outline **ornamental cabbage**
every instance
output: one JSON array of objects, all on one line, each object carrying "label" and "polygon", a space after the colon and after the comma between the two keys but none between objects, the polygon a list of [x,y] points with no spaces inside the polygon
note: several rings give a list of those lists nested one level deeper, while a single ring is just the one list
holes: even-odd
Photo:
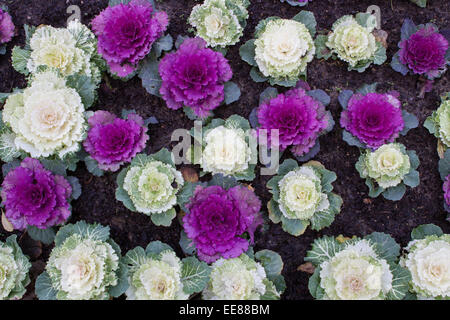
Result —
[{"label": "ornamental cabbage", "polygon": [[[191,239],[200,260],[211,263],[221,258],[228,259],[238,257],[249,248],[249,240],[242,236],[247,232],[250,238],[250,243],[254,242],[254,232],[258,226],[262,224],[262,220],[260,214],[261,202],[254,192],[246,186],[237,184],[235,180],[231,178],[234,183],[228,190],[218,185],[211,184],[205,187],[201,185],[191,186],[191,192],[182,197],[189,199],[185,205],[187,214],[183,217],[183,223],[184,230],[188,238]],[[214,176],[212,182],[218,177]]]},{"label": "ornamental cabbage", "polygon": [[2,203],[5,208],[5,215],[9,222],[13,225],[14,229],[23,230],[30,226],[34,226],[40,229],[46,229],[56,225],[62,224],[71,216],[70,203],[71,198],[72,200],[73,188],[65,176],[54,174],[45,168],[39,160],[26,157],[17,167],[10,170],[3,180],[1,193]]},{"label": "ornamental cabbage", "polygon": [[285,231],[296,236],[302,234],[310,223],[314,230],[319,230],[330,225],[333,222],[335,215],[339,213],[342,203],[342,199],[337,195],[331,192],[333,188],[331,183],[336,180],[336,176],[334,172],[326,170],[324,166],[317,162],[311,161],[299,167],[296,161],[290,159],[285,161],[280,165],[279,174],[270,180],[267,185],[270,192],[274,195],[272,199],[268,204],[269,218],[275,223],[282,222],[282,226]]},{"label": "ornamental cabbage", "polygon": [[[331,33],[327,36],[320,36],[315,40],[318,47],[317,53],[321,53],[327,48],[332,51],[329,56],[335,54],[340,59],[349,63],[349,70],[355,70],[362,72],[373,63],[380,65],[386,60],[386,50],[373,34],[376,23],[375,15],[360,13],[354,17],[350,15],[343,16],[333,24]],[[323,41],[326,47],[321,47]],[[328,56],[321,55],[327,58]]]},{"label": "ornamental cabbage", "polygon": [[30,283],[29,270],[32,267],[28,257],[24,255],[16,240],[17,236],[16,235],[12,235],[7,238],[5,242],[0,242],[0,300],[12,300],[21,299],[26,291],[25,287]]},{"label": "ornamental cabbage", "polygon": [[87,137],[83,144],[90,157],[98,163],[98,168],[104,170],[117,171],[121,165],[132,160],[134,156],[143,150],[149,137],[147,134],[147,128],[144,124],[144,120],[134,112],[128,113],[124,120],[109,112],[100,110],[94,113],[89,117],[88,122],[90,127],[87,133]]},{"label": "ornamental cabbage", "polygon": [[171,247],[158,241],[154,241],[149,244],[145,250],[141,247],[137,247],[126,254],[124,261],[128,265],[129,281],[130,285],[126,293],[128,300],[187,300],[192,293],[201,291],[205,286],[209,278],[210,269],[206,263],[201,263],[196,258],[191,257],[180,260]]},{"label": "ornamental cabbage", "polygon": [[92,20],[92,26],[93,30],[98,37],[98,51],[107,62],[110,70],[113,74],[122,77],[126,77],[133,73],[137,69],[138,65],[149,53],[155,41],[163,35],[168,25],[168,16],[164,11],[156,12],[152,5],[149,1],[133,0],[131,1],[122,1],[108,7]]},{"label": "ornamental cabbage", "polygon": [[434,111],[430,117],[429,116],[423,125],[430,131],[430,133],[435,135],[435,137],[439,139],[439,143],[444,147],[444,150],[450,147],[450,93],[448,92],[442,96],[442,100],[440,105],[438,109]]},{"label": "ornamental cabbage", "polygon": [[16,136],[14,142],[17,148],[28,153],[34,158],[56,156],[62,159],[67,155],[77,152],[80,148],[80,142],[84,139],[86,123],[84,113],[84,107],[80,96],[76,90],[68,87],[65,80],[52,71],[46,71],[35,75],[30,86],[21,93],[14,93],[9,96],[4,106],[3,113],[3,120],[12,130]]},{"label": "ornamental cabbage", "polygon": [[305,6],[310,1],[312,0],[281,0],[281,2],[286,2],[292,6]]},{"label": "ornamental cabbage", "polygon": [[[256,261],[244,253],[238,257],[229,259],[225,259],[221,258],[212,264],[212,269],[209,282],[202,294],[202,300],[278,300],[283,290],[278,291],[273,282],[274,278],[269,276],[264,267],[268,266]],[[255,254],[262,253],[269,253],[272,257],[275,255],[281,263],[281,270],[282,266],[281,259],[278,254],[269,250],[263,250]]]},{"label": "ornamental cabbage", "polygon": [[181,173],[177,171],[173,163],[170,152],[166,149],[163,149],[157,153],[149,156],[144,154],[140,154],[135,157],[129,167],[123,169],[117,178],[118,186],[116,193],[116,198],[124,203],[130,210],[140,212],[150,216],[153,222],[157,225],[162,225],[169,226],[176,213],[174,207],[177,203],[177,194],[185,182]]},{"label": "ornamental cabbage", "polygon": [[70,224],[61,228],[56,235],[54,248],[50,254],[44,273],[40,275],[36,281],[36,293],[39,299],[44,300],[50,299],[65,300],[107,300],[112,296],[117,297],[127,289],[126,268],[121,261],[121,252],[119,247],[109,236],[109,228],[96,224],[89,224],[81,221],[75,224]]},{"label": "ornamental cabbage", "polygon": [[408,291],[408,283],[411,278],[408,271],[398,265],[398,259],[400,252],[400,247],[391,236],[381,233],[375,232],[361,239],[356,237],[343,242],[331,237],[325,236],[315,240],[312,246],[312,250],[308,251],[305,261],[310,261],[315,267],[314,275],[310,278],[308,287],[314,298],[326,300],[402,300]]},{"label": "ornamental cabbage", "polygon": [[0,7],[0,54],[4,54],[2,52],[3,47],[2,45],[10,41],[14,35],[15,27],[13,23],[12,19],[10,15],[5,9]]},{"label": "ornamental cabbage", "polygon": [[299,79],[300,75],[305,73],[307,65],[313,59],[315,52],[315,45],[309,30],[303,23],[294,20],[284,19],[266,19],[256,34],[257,38],[254,43],[255,47],[255,60],[261,73],[267,77],[295,81]]},{"label": "ornamental cabbage", "polygon": [[208,46],[215,47],[224,47],[233,45],[237,43],[242,35],[248,16],[247,6],[251,3],[247,0],[205,0],[203,4],[194,6],[189,17],[189,22],[196,30],[196,36],[203,38],[207,42]]},{"label": "ornamental cabbage", "polygon": [[405,184],[413,188],[419,184],[419,174],[416,170],[419,164],[418,158],[414,151],[407,151],[404,145],[397,143],[390,143],[382,146],[375,151],[367,150],[363,151],[358,161],[355,166],[361,177],[366,179],[366,184],[369,188],[369,196],[376,197],[382,193],[386,199],[396,201],[401,199],[406,189]]},{"label": "ornamental cabbage", "polygon": [[[410,284],[410,291],[417,294],[418,298],[425,299],[450,299],[450,234],[442,234],[441,230],[438,234],[429,234],[420,239],[416,239],[410,242],[406,248],[406,254],[402,257],[401,264],[409,270],[412,276]],[[429,225],[418,227],[416,230],[421,228]]]},{"label": "ornamental cabbage", "polygon": [[[29,49],[14,48],[12,56],[13,64],[17,71],[27,74],[30,73],[34,74],[43,68],[55,69],[64,77],[76,75],[83,75],[88,77],[97,86],[101,80],[101,71],[103,64],[97,53],[97,40],[92,32],[84,25],[77,20],[72,20],[66,28],[57,28],[50,26],[42,26],[32,29],[29,41]],[[21,68],[23,56],[30,56],[26,63],[25,68]]]}]

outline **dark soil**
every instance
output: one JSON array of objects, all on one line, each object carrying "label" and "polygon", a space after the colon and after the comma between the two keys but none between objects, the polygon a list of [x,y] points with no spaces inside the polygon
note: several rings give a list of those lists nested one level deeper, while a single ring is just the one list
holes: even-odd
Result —
[{"label": "dark soil", "polygon": [[[284,232],[279,225],[271,224],[265,232],[257,232],[255,249],[271,249],[281,254],[284,262],[283,274],[287,284],[287,289],[282,297],[286,299],[311,299],[307,286],[309,274],[296,270],[304,261],[305,254],[314,239],[323,235],[361,236],[376,231],[391,234],[403,247],[409,241],[411,230],[419,224],[432,223],[439,225],[446,233],[450,233],[450,226],[443,208],[442,183],[437,170],[438,156],[436,150],[436,139],[422,126],[423,122],[439,104],[439,95],[450,89],[448,75],[436,81],[432,92],[426,94],[424,99],[417,98],[422,81],[414,76],[404,77],[391,69],[389,63],[379,66],[372,67],[362,74],[347,71],[347,66],[339,61],[325,61],[315,60],[308,66],[308,81],[312,88],[325,90],[333,99],[329,107],[337,121],[341,110],[337,98],[339,89],[355,89],[364,83],[378,82],[382,90],[398,90],[405,109],[419,117],[420,126],[399,140],[409,148],[416,150],[421,163],[419,168],[421,183],[416,189],[408,189],[402,200],[397,202],[387,201],[381,196],[376,199],[369,198],[367,188],[354,167],[359,155],[358,149],[347,145],[341,138],[341,128],[337,124],[331,133],[321,138],[322,149],[315,159],[337,173],[338,179],[334,184],[336,193],[340,194],[344,201],[342,212],[331,226],[319,232],[308,230],[301,237],[294,237]],[[182,256],[178,242],[181,228],[176,218],[170,228],[155,227],[145,215],[128,211],[121,203],[115,200],[116,174],[107,174],[103,177],[92,177],[81,163],[75,174],[80,180],[83,190],[80,199],[74,202],[71,222],[83,219],[89,222],[97,222],[111,227],[111,234],[124,252],[136,246],[145,246],[149,241],[158,240],[168,243]],[[318,29],[329,29],[334,21],[343,15],[365,11],[368,6],[374,4],[381,8],[382,28],[389,32],[388,45],[388,62],[397,50],[403,18],[410,17],[418,24],[432,21],[442,28],[448,26],[450,6],[448,1],[431,0],[427,9],[421,9],[407,0],[313,0],[306,8],[314,13],[318,22]],[[105,109],[120,115],[122,108],[134,109],[144,117],[155,116],[160,122],[150,127],[150,140],[147,152],[153,153],[164,147],[174,146],[170,141],[172,130],[179,128],[191,128],[193,124],[181,110],[175,111],[166,108],[164,101],[147,93],[137,77],[126,83],[110,79],[111,88],[103,83],[99,91],[99,101],[93,109]],[[16,26],[20,27],[18,34],[8,46],[8,54],[0,57],[0,92],[9,92],[15,87],[25,87],[25,78],[11,68],[10,52],[13,46],[24,44],[23,24],[35,25],[47,24],[59,27],[64,26],[69,15],[65,9],[73,3],[81,8],[83,22],[87,24],[107,5],[108,0],[37,0],[0,0],[0,4],[6,4],[9,8]],[[257,104],[259,95],[268,85],[254,83],[249,76],[250,67],[239,58],[239,45],[252,37],[254,28],[260,19],[275,15],[290,19],[302,9],[274,0],[251,0],[250,17],[241,43],[229,49],[227,56],[234,72],[233,80],[240,86],[242,93],[240,100],[234,104],[216,109],[216,117],[227,117],[233,114],[239,114],[246,117]],[[192,0],[165,0],[158,3],[159,8],[166,10],[172,20],[168,32],[175,38],[180,34],[186,36],[188,28],[186,21],[191,9],[197,3]],[[32,281],[25,299],[33,299],[34,278],[43,270],[51,248],[32,241],[27,235],[21,235],[20,242],[23,249],[33,259]],[[270,197],[265,185],[270,177],[261,176],[259,174],[252,184],[265,206]],[[0,227],[1,239],[5,238],[7,233]],[[288,151],[283,157],[292,157]]]}]

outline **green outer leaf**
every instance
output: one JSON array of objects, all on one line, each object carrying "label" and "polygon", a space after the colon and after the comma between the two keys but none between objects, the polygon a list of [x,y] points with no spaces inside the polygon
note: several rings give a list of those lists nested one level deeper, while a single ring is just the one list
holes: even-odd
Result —
[{"label": "green outer leaf", "polygon": [[295,16],[292,19],[298,22],[300,22],[304,24],[307,28],[313,38],[315,36],[317,23],[313,13],[309,11],[304,11],[302,10]]},{"label": "green outer leaf", "polygon": [[408,292],[409,287],[409,283],[411,279],[411,274],[407,269],[403,268],[397,264],[390,266],[391,271],[393,275],[392,288],[390,292],[388,293],[387,298],[389,300],[402,300]]},{"label": "green outer leaf", "polygon": [[361,93],[359,94],[365,95],[369,93],[375,93],[378,84],[376,81],[375,83],[369,84],[364,84],[359,88],[356,91],[356,93]]},{"label": "green outer leaf", "polygon": [[161,213],[152,213],[150,217],[152,222],[157,226],[163,226],[168,227],[171,225],[172,221],[176,216],[176,212],[174,208],[171,208],[171,209],[165,212]]},{"label": "green outer leaf", "polygon": [[86,167],[89,172],[95,176],[97,176],[99,177],[104,175],[105,171],[99,168],[98,166],[98,162],[90,156],[88,156],[84,158],[84,162]]},{"label": "green outer leaf", "polygon": [[130,168],[131,167],[127,167],[127,168],[122,169],[118,175],[116,180],[117,184],[117,187],[115,193],[116,200],[122,202],[125,207],[130,210],[134,212],[138,212],[134,205],[128,193],[123,187],[124,181],[127,173]]},{"label": "green outer leaf", "polygon": [[[225,128],[236,129],[250,130],[252,128],[251,127],[247,119],[243,117],[236,114],[232,114],[224,123]],[[213,122],[215,120],[214,118]]]},{"label": "green outer leaf", "polygon": [[96,99],[96,86],[92,79],[85,75],[73,75],[68,77],[67,78],[67,86],[71,88],[75,89],[80,96],[82,100],[82,102],[86,109],[90,108],[94,103]]},{"label": "green outer leaf", "polygon": [[260,94],[259,101],[259,105],[263,104],[263,103],[272,99],[278,96],[278,91],[276,88],[272,87],[268,87]]},{"label": "green outer leaf", "polygon": [[28,60],[30,59],[31,51],[15,46],[12,51],[11,60],[12,58],[12,65],[14,69],[18,72],[22,74],[27,75],[30,73],[27,67]]},{"label": "green outer leaf", "polygon": [[405,18],[401,28],[401,40],[405,40],[410,38],[409,37],[413,34],[418,31],[418,28],[417,27],[411,19],[407,18]]},{"label": "green outer leaf", "polygon": [[433,135],[437,133],[438,131],[438,129],[434,121],[430,115],[424,122],[423,126]]},{"label": "green outer leaf", "polygon": [[279,204],[273,199],[272,199],[268,202],[267,206],[269,215],[269,219],[275,224],[277,224],[281,222],[281,219],[282,213],[279,208]]},{"label": "green outer leaf", "polygon": [[186,182],[183,186],[178,193],[177,198],[177,203],[183,211],[187,212],[187,210],[185,206],[189,201],[189,199],[193,196],[195,188],[199,185],[200,185],[200,183],[196,183]]},{"label": "green outer leaf", "polygon": [[450,148],[446,150],[444,154],[444,158],[439,160],[438,165],[440,176],[443,181],[445,181],[446,177],[450,174]]},{"label": "green outer leaf", "polygon": [[123,258],[123,262],[127,265],[131,266],[133,268],[137,268],[142,264],[146,262],[146,253],[144,249],[142,247],[138,246],[128,251],[124,257]]},{"label": "green outer leaf", "polygon": [[40,161],[43,166],[48,170],[57,175],[66,176],[66,167],[62,161],[56,160],[45,159],[41,159]]},{"label": "green outer leaf", "polygon": [[21,161],[17,160],[14,160],[14,161],[7,163],[3,164],[2,169],[3,178],[4,177],[6,177],[9,172],[14,169],[21,165]]},{"label": "green outer leaf", "polygon": [[352,90],[342,90],[338,97],[338,100],[340,104],[345,111],[346,107],[347,109],[348,103],[353,95],[354,94]]},{"label": "green outer leaf", "polygon": [[419,6],[419,7],[424,8],[425,8],[427,4],[427,0],[409,0],[412,2]]},{"label": "green outer leaf", "polygon": [[376,251],[380,257],[390,262],[395,262],[400,254],[400,246],[390,235],[380,232],[374,232],[364,238],[373,242],[375,246]]},{"label": "green outer leaf", "polygon": [[355,146],[359,148],[363,148],[366,146],[362,143],[361,143],[359,139],[355,137],[349,132],[347,130],[343,130],[342,133],[342,137],[345,142],[351,146]]},{"label": "green outer leaf", "polygon": [[214,174],[212,178],[208,183],[208,186],[218,185],[227,190],[238,185],[240,185],[239,184],[235,178],[230,176],[225,176],[221,174]]},{"label": "green outer leaf", "polygon": [[56,298],[57,290],[53,288],[51,280],[47,272],[44,271],[44,272],[39,275],[36,280],[35,285],[35,293],[39,300],[57,300]]},{"label": "green outer leaf", "polygon": [[152,45],[152,49],[150,54],[155,58],[159,58],[161,55],[163,51],[169,51],[173,48],[174,42],[173,37],[169,34],[166,35],[160,38]]},{"label": "green outer leaf", "polygon": [[369,192],[368,195],[373,198],[375,198],[385,191],[385,189],[377,185],[375,187],[375,182],[370,178],[366,178],[365,183],[368,187],[369,188]]},{"label": "green outer leaf", "polygon": [[299,167],[297,162],[295,160],[291,159],[287,159],[279,166],[278,173],[279,176],[283,176],[287,174],[289,172],[298,168]]},{"label": "green outer leaf", "polygon": [[376,65],[381,65],[387,60],[386,49],[380,42],[376,42],[377,48],[374,54],[373,63]]},{"label": "green outer leaf", "polygon": [[415,170],[419,167],[420,163],[419,159],[415,151],[413,150],[407,150],[406,152],[410,160],[411,168]]},{"label": "green outer leaf", "polygon": [[399,133],[402,135],[406,135],[408,132],[410,130],[418,127],[419,123],[419,122],[416,116],[404,110],[402,110],[402,117],[404,121],[404,129]]},{"label": "green outer leaf", "polygon": [[260,261],[264,268],[268,277],[270,278],[281,274],[284,265],[282,259],[280,255],[272,250],[265,249],[255,253],[255,256],[256,260]]},{"label": "green outer leaf", "polygon": [[47,245],[49,245],[54,242],[55,236],[55,232],[53,228],[41,229],[38,228],[34,226],[28,226],[27,228],[27,232],[30,237],[35,241],[39,241]]},{"label": "green outer leaf", "polygon": [[108,289],[108,293],[113,297],[118,297],[125,293],[129,286],[128,275],[128,270],[127,266],[123,262],[119,262],[119,268],[116,272],[118,278],[118,282],[115,286],[111,287]]},{"label": "green outer leaf", "polygon": [[394,201],[398,201],[402,198],[406,191],[406,187],[405,184],[401,183],[399,185],[385,189],[382,193],[383,197],[388,200]]},{"label": "green outer leaf", "polygon": [[316,267],[316,268],[313,275],[309,278],[308,287],[310,293],[314,298],[318,300],[322,299],[325,294],[324,290],[320,285],[320,267]]},{"label": "green outer leaf", "polygon": [[326,60],[330,58],[333,54],[331,50],[326,46],[326,42],[328,41],[328,36],[326,35],[318,35],[314,41],[316,49],[316,56],[317,60],[322,58]]},{"label": "green outer leaf", "polygon": [[159,90],[161,89],[162,80],[159,74],[159,61],[147,58],[143,63],[140,71],[138,75],[142,81],[142,85],[147,91],[149,93],[158,97],[161,97]]},{"label": "green outer leaf", "polygon": [[404,76],[406,76],[407,75],[409,71],[408,67],[402,64],[399,59],[399,54],[397,51],[392,58],[391,65],[392,69],[400,73]]},{"label": "green outer leaf", "polygon": [[228,105],[239,100],[241,93],[240,89],[236,83],[229,81],[230,82],[226,82],[224,86],[225,104]]},{"label": "green outer leaf", "polygon": [[403,181],[404,184],[412,188],[413,188],[417,187],[420,183],[419,171],[412,169],[411,170],[408,174],[404,176]]},{"label": "green outer leaf", "polygon": [[78,234],[84,238],[89,238],[100,241],[108,241],[110,234],[110,230],[109,226],[104,226],[97,223],[89,224],[83,220],[73,224],[68,224],[60,228],[55,237],[55,246],[59,246],[70,236],[74,234]]},{"label": "green outer leaf", "polygon": [[269,80],[269,78],[264,76],[259,70],[257,67],[253,67],[250,72],[250,76],[254,82],[255,81],[257,83],[265,82],[265,81]]},{"label": "green outer leaf", "polygon": [[181,281],[183,284],[183,291],[187,294],[192,294],[196,292],[201,292],[206,286],[209,280],[211,269],[205,262],[200,262],[197,258],[193,257],[187,257],[182,260],[183,264],[181,272]]},{"label": "green outer leaf", "polygon": [[194,254],[195,250],[196,250],[195,245],[194,245],[192,240],[188,238],[184,230],[182,230],[180,234],[180,237],[179,244],[182,250],[186,255],[190,255]]},{"label": "green outer leaf", "polygon": [[312,97],[316,100],[320,102],[325,106],[328,106],[331,100],[330,96],[324,91],[320,89],[316,89],[318,90],[311,90],[307,92],[308,95]]},{"label": "green outer leaf", "polygon": [[317,267],[323,262],[328,260],[335,256],[336,253],[342,249],[342,245],[333,237],[328,236],[324,236],[319,238],[314,241],[312,245],[312,249],[307,252],[307,255],[304,260],[310,262]]},{"label": "green outer leaf", "polygon": [[158,152],[151,155],[150,154],[150,158],[155,160],[160,161],[164,163],[169,165],[174,166],[174,162],[172,152],[171,152],[166,148],[162,148],[162,149],[158,151]]},{"label": "green outer leaf", "polygon": [[299,236],[303,234],[306,230],[309,224],[309,221],[296,219],[289,219],[282,215],[281,217],[282,229],[286,232],[294,236]]},{"label": "green outer leaf", "polygon": [[76,200],[81,196],[82,190],[81,185],[78,179],[78,178],[71,176],[66,177],[72,188],[72,190],[71,199]]},{"label": "green outer leaf", "polygon": [[418,226],[412,230],[411,235],[412,240],[418,240],[423,239],[428,236],[433,235],[439,236],[443,235],[443,231],[442,230],[439,226],[432,224],[424,224]]},{"label": "green outer leaf", "polygon": [[246,42],[240,47],[239,52],[241,57],[243,61],[247,62],[249,65],[253,66],[257,66],[257,64],[255,60],[255,39],[251,39]]},{"label": "green outer leaf", "polygon": [[146,248],[145,251],[146,254],[152,254],[159,255],[161,252],[166,251],[168,250],[173,251],[173,248],[170,246],[160,241],[153,241],[149,243]]}]

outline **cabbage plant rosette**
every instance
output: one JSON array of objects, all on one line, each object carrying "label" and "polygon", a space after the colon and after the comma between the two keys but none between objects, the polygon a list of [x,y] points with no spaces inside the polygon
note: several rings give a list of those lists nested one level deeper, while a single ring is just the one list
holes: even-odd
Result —
[{"label": "cabbage plant rosette", "polygon": [[312,245],[312,249],[308,251],[305,260],[311,262],[315,268],[314,274],[310,277],[308,287],[311,294],[315,299],[322,300],[402,300],[408,292],[408,283],[411,278],[409,271],[399,265],[400,247],[391,236],[377,231],[363,238],[354,237],[350,239],[348,238],[324,236],[315,240]]},{"label": "cabbage plant rosette", "polygon": [[53,69],[58,71],[62,76],[75,83],[80,82],[79,85],[94,91],[101,81],[101,73],[104,69],[104,62],[97,53],[97,39],[90,29],[77,20],[73,20],[67,24],[67,28],[56,28],[51,26],[43,25],[36,27],[25,26],[26,32],[26,45],[22,48],[15,46],[12,52],[12,64],[15,70],[25,75],[34,74],[43,69]]},{"label": "cabbage plant rosette", "polygon": [[270,250],[263,250],[253,253],[253,248],[250,248],[246,253],[242,253],[239,257],[227,259],[220,258],[211,265],[211,272],[210,279],[207,286],[202,293],[202,300],[279,300],[286,287],[284,278],[281,274],[283,267],[283,262],[279,254]]},{"label": "cabbage plant rosette", "polygon": [[444,158],[444,153],[450,146],[450,92],[447,92],[441,96],[441,103],[437,110],[436,110],[425,120],[424,125],[425,128],[438,139],[437,146],[437,150],[440,158]]},{"label": "cabbage plant rosette", "polygon": [[375,15],[367,13],[359,13],[354,16],[350,15],[346,15],[340,18],[333,24],[332,29],[328,35],[318,35],[315,40],[317,58],[323,58],[326,60],[330,58],[344,60],[348,65],[348,71],[355,70],[359,72],[364,72],[371,64],[380,65],[386,61],[386,43],[387,33],[382,30],[374,30],[377,24]]},{"label": "cabbage plant rosette", "polygon": [[192,128],[190,132],[193,138],[201,141],[202,146],[196,150],[196,144],[188,150],[188,157],[191,163],[198,164],[202,167],[201,177],[208,173],[217,174],[221,174],[225,176],[231,176],[238,180],[254,181],[255,175],[255,170],[257,159],[256,141],[254,139],[249,122],[243,117],[237,115],[233,115],[225,120],[219,119],[214,119],[199,132],[196,127]]},{"label": "cabbage plant rosette", "polygon": [[445,209],[449,214],[446,219],[450,222],[450,149],[447,149],[443,155],[442,159],[439,160],[438,164],[438,168],[441,179],[443,183],[442,189],[444,198],[444,207]]},{"label": "cabbage plant rosette", "polygon": [[240,89],[235,83],[230,81],[233,73],[229,64],[222,53],[208,48],[206,41],[199,37],[191,38],[179,36],[175,44],[176,51],[166,53],[160,61],[157,57],[148,61],[141,71],[140,75],[143,85],[149,93],[162,98],[169,109],[177,110],[182,108],[190,120],[205,119],[213,115],[212,111],[222,104],[228,105],[238,100],[240,96]]},{"label": "cabbage plant rosette", "polygon": [[55,235],[55,233],[52,227],[64,224],[71,217],[71,201],[78,199],[81,193],[81,185],[76,177],[67,176],[65,167],[60,162],[48,160],[41,161],[28,157],[21,161],[16,160],[2,166],[2,170],[4,175],[1,192],[2,204],[5,210],[5,217],[15,230],[26,230],[29,236],[35,240],[48,244],[52,243]]},{"label": "cabbage plant rosette", "polygon": [[171,152],[164,148],[153,155],[139,154],[132,160],[130,165],[122,170],[117,177],[116,199],[122,202],[126,208],[134,212],[139,212],[150,216],[152,222],[158,226],[170,226],[174,217],[177,215],[174,207],[177,203],[178,197],[178,193],[183,186],[184,182],[182,175],[175,167]]},{"label": "cabbage plant rosette", "polygon": [[383,145],[374,151],[369,149],[361,150],[361,154],[355,166],[361,177],[365,179],[365,182],[369,189],[369,196],[375,198],[382,194],[385,199],[395,201],[401,200],[406,191],[406,186],[413,188],[417,187],[420,182],[419,172],[417,170],[419,163],[419,159],[414,150],[406,150],[405,146],[399,143],[391,143]]},{"label": "cabbage plant rosette", "polygon": [[292,6],[306,6],[310,0],[279,0],[282,2],[286,2]]},{"label": "cabbage plant rosette", "polygon": [[277,85],[289,87],[293,87],[300,78],[306,78],[307,64],[312,61],[316,50],[313,39],[316,32],[316,21],[312,12],[306,11],[302,11],[291,19],[282,19],[278,17],[270,17],[260,21],[255,30],[254,38],[248,41],[240,47],[240,55],[243,60],[252,66],[250,74],[251,78],[256,82],[263,82],[268,81],[272,85]]},{"label": "cabbage plant rosette", "polygon": [[341,197],[332,192],[333,188],[332,184],[336,179],[336,174],[326,169],[323,165],[316,161],[311,161],[299,167],[295,160],[287,159],[280,166],[278,170],[278,174],[268,181],[267,186],[270,192],[273,196],[267,205],[270,219],[273,223],[281,223],[284,231],[295,236],[299,236],[305,232],[306,228],[310,225],[313,230],[318,231],[331,225],[334,220],[336,215],[340,213],[341,207],[343,202]]},{"label": "cabbage plant rosette", "polygon": [[6,43],[10,42],[13,37],[15,33],[15,27],[10,14],[8,12],[7,7],[3,6],[0,6],[0,55],[4,55],[6,52]]},{"label": "cabbage plant rosette", "polygon": [[149,243],[145,250],[141,247],[137,247],[127,252],[124,258],[124,262],[128,267],[129,287],[125,293],[128,300],[187,300],[195,293],[201,292],[205,287],[209,279],[210,271],[210,267],[204,262],[200,262],[196,257],[189,257],[182,259],[178,258],[174,250],[166,244],[159,241],[154,241]]},{"label": "cabbage plant rosette", "polygon": [[432,224],[427,224],[416,227],[411,234],[412,241],[406,246],[404,254],[401,259],[400,264],[409,270],[412,277],[409,286],[412,298],[430,300],[430,299],[443,300],[450,300],[450,234],[444,234],[441,228]]},{"label": "cabbage plant rosette", "polygon": [[194,27],[196,36],[204,39],[210,47],[222,49],[237,43],[242,35],[247,22],[248,16],[247,8],[250,4],[250,0],[206,0],[201,4],[194,6],[189,17],[188,22]]},{"label": "cabbage plant rosette", "polygon": [[128,287],[128,275],[127,268],[123,261],[120,248],[110,237],[110,228],[97,224],[89,224],[84,221],[80,221],[75,224],[69,224],[61,228],[55,236],[55,246],[51,252],[44,272],[36,278],[35,289],[37,297],[41,300],[106,300],[122,295]]},{"label": "cabbage plant rosette", "polygon": [[142,62],[148,55],[161,54],[161,50],[172,45],[172,39],[170,35],[162,37],[168,26],[169,22],[167,13],[162,11],[157,11],[154,7],[154,2],[149,0],[110,0],[108,7],[92,20],[92,28],[94,32],[98,37],[98,52],[107,63],[109,72],[114,76],[124,80],[128,80],[138,73]]},{"label": "cabbage plant rosette", "polygon": [[73,172],[76,168],[76,164],[79,160],[78,152],[86,134],[85,104],[83,102],[83,98],[75,88],[55,71],[48,70],[34,75],[30,84],[27,88],[15,92],[9,95],[4,106],[2,114],[1,143],[4,148],[1,152],[3,160],[11,160],[24,154],[39,159],[49,159],[61,161]]},{"label": "cabbage plant rosette", "polygon": [[273,153],[277,147],[280,154],[288,148],[299,161],[307,161],[317,155],[320,149],[319,137],[331,131],[334,125],[334,121],[330,112],[324,108],[330,103],[330,98],[322,89],[310,90],[310,86],[300,80],[296,88],[291,89],[284,93],[279,93],[275,88],[270,87],[263,91],[259,100],[259,106],[252,111],[249,118],[252,127],[256,129],[259,137],[259,143],[268,146]]},{"label": "cabbage plant rosette", "polygon": [[384,93],[376,93],[377,82],[369,85],[365,84],[354,92],[351,90],[342,90],[338,99],[343,109],[341,116],[340,123],[343,128],[343,140],[347,142],[350,146],[356,146],[361,148],[374,150],[384,144],[393,142],[401,135],[406,135],[410,129],[418,127],[418,119],[413,114],[401,109],[401,103],[399,99],[399,93],[395,91]]},{"label": "cabbage plant rosette", "polygon": [[254,241],[254,232],[263,222],[260,212],[261,202],[251,187],[239,183],[233,178],[217,174],[207,183],[186,183],[179,195],[179,204],[182,210],[186,213],[182,219],[183,229],[180,240],[180,245],[185,253],[190,254],[196,253],[200,260],[211,263],[221,258],[227,259],[239,257],[242,253],[247,251],[249,247]]},{"label": "cabbage plant rosette", "polygon": [[12,235],[7,238],[5,242],[0,242],[0,300],[16,300],[21,299],[26,292],[26,286],[30,283],[29,270],[32,267],[28,257],[24,255],[16,240],[17,236],[16,235]]},{"label": "cabbage plant rosette", "polygon": [[[391,63],[391,68],[405,76],[409,73],[414,74],[422,75],[432,83],[433,80],[440,77],[445,73],[450,62],[450,53],[448,40],[443,34],[439,33],[438,27],[432,23],[423,24],[416,26],[411,19],[405,19],[401,29],[401,40],[398,45],[400,49],[393,57]],[[430,91],[429,88],[424,91]]]},{"label": "cabbage plant rosette", "polygon": [[83,143],[85,150],[90,154],[83,159],[89,171],[96,176],[104,175],[104,171],[117,171],[123,164],[131,162],[132,159],[145,148],[146,143],[149,138],[147,125],[142,118],[133,110],[122,110],[122,119],[109,112],[100,110],[89,114],[88,120],[89,128],[87,132],[87,137]]}]

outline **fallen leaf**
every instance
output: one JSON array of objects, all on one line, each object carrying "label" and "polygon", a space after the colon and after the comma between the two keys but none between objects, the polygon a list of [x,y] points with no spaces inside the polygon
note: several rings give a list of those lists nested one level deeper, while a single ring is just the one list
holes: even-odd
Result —
[{"label": "fallen leaf", "polygon": [[307,262],[301,265],[297,268],[297,271],[305,272],[309,274],[313,274],[315,270],[315,268],[311,262]]},{"label": "fallen leaf", "polygon": [[198,174],[197,174],[196,170],[190,167],[182,167],[180,171],[181,171],[183,177],[186,182],[190,182],[193,183],[198,182],[199,178]]},{"label": "fallen leaf", "polygon": [[371,204],[372,202],[373,201],[369,198],[364,198],[363,201],[364,204]]},{"label": "fallen leaf", "polygon": [[338,235],[340,236],[336,237],[336,239],[339,243],[343,243],[348,240],[352,240],[351,239],[350,237],[345,237],[342,235]]},{"label": "fallen leaf", "polygon": [[373,34],[375,38],[375,39],[383,45],[383,47],[387,48],[388,47],[387,42],[388,34],[386,31],[382,30],[375,30],[374,32],[373,30]]},{"label": "fallen leaf", "polygon": [[2,213],[1,220],[3,228],[8,232],[12,232],[14,229],[13,225],[8,221],[2,208]]}]

